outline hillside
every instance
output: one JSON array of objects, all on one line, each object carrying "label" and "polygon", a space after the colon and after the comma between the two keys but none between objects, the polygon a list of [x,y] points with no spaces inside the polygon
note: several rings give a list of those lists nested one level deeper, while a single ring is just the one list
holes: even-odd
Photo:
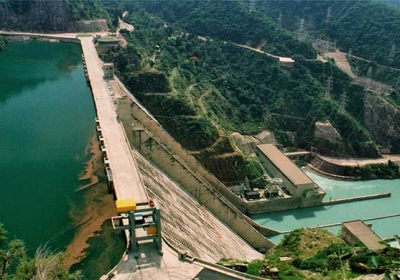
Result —
[{"label": "hillside", "polygon": [[[136,96],[155,116],[162,125],[187,149],[224,182],[229,183],[241,181],[247,176],[254,185],[260,181],[261,170],[248,154],[240,149],[238,144],[230,137],[232,132],[239,132],[243,134],[255,134],[264,130],[271,130],[283,146],[309,149],[316,146],[320,153],[339,156],[370,157],[379,157],[373,134],[364,125],[365,114],[364,99],[370,94],[362,87],[352,83],[352,80],[331,62],[324,63],[316,60],[305,60],[303,51],[293,54],[296,62],[293,68],[282,67],[277,60],[258,52],[236,46],[228,38],[225,32],[218,33],[218,29],[213,30],[212,36],[202,36],[190,32],[181,26],[181,19],[170,23],[157,15],[163,16],[159,11],[153,14],[141,10],[130,14],[126,20],[135,26],[135,32],[122,32],[129,43],[127,47],[114,50],[114,61],[119,75]],[[317,121],[329,121],[339,134],[337,139],[315,135]],[[333,88],[328,99],[326,95],[326,81],[328,75],[333,77]],[[195,25],[196,16],[192,14],[193,22],[188,17],[183,25],[190,29]],[[266,18],[265,21],[274,26],[276,38],[288,32],[278,28]],[[226,17],[217,24],[223,29],[232,22],[231,17]],[[296,40],[289,40],[288,45],[295,44],[299,50],[308,45]],[[286,41],[270,43],[269,49],[282,48]],[[245,23],[247,17],[252,18],[254,13],[243,13],[243,19],[233,18]],[[343,107],[341,103],[343,92],[347,93],[347,100]],[[231,5],[230,9],[247,9],[247,7]],[[202,6],[196,9],[192,6],[189,11],[202,11]],[[189,2],[200,5],[204,2]],[[242,37],[246,38],[250,34],[246,33]],[[164,1],[165,5],[174,2]],[[293,142],[290,135],[295,135]],[[171,6],[170,15],[174,10]]]},{"label": "hillside", "polygon": [[349,1],[351,0],[339,1],[335,0],[329,1],[303,1],[287,0],[270,1],[263,0],[257,2],[256,8],[271,17],[284,28],[297,33],[303,32],[308,37],[310,41],[317,38],[328,39],[333,42],[335,42],[340,49],[347,52],[351,50],[353,54],[376,62],[376,63],[393,66],[400,66],[400,57],[399,53],[400,39],[399,32],[397,27],[400,23],[400,9],[392,5],[388,5],[388,1]]},{"label": "hillside", "polygon": [[[360,246],[351,247],[338,237],[329,232],[325,229],[319,229],[304,228],[297,229],[285,236],[278,246],[272,249],[267,253],[264,261],[256,261],[249,263],[247,273],[255,275],[263,275],[273,279],[293,280],[308,279],[316,280],[329,279],[333,280],[352,279],[399,279],[389,275],[393,275],[398,271],[400,252],[397,248],[388,247],[374,252],[360,245]],[[278,278],[272,278],[276,275],[272,274],[273,268],[278,269]]]},{"label": "hillside", "polygon": [[45,32],[80,31],[87,31],[98,30],[107,26],[106,22],[95,23],[91,22],[81,22],[84,20],[94,20],[108,18],[108,14],[105,10],[102,3],[98,0],[76,0],[72,1],[64,0],[57,1],[37,0],[28,1],[20,0],[5,0],[0,2],[0,29],[7,30],[32,31]]},{"label": "hillside", "polygon": [[[342,1],[306,1],[301,5],[287,1],[275,1],[263,6],[261,1],[256,1],[253,7],[245,0],[223,1],[112,1],[104,0],[52,1],[34,0],[25,5],[22,1],[8,0],[0,3],[0,28],[53,32],[82,29],[77,20],[106,18],[115,23],[122,11],[129,10],[129,16],[124,19],[135,26],[135,32],[122,31],[128,42],[127,48],[121,47],[110,52],[112,61],[116,64],[117,73],[138,98],[173,136],[219,178],[226,183],[238,183],[248,177],[253,186],[262,183],[262,172],[248,148],[230,136],[237,131],[243,135],[254,135],[263,131],[271,131],[279,144],[290,150],[316,148],[320,154],[344,157],[379,157],[379,148],[389,149],[393,153],[400,152],[400,128],[399,97],[395,91],[389,96],[380,96],[354,83],[351,78],[339,70],[332,61],[324,62],[316,60],[316,53],[306,36],[299,40],[296,25],[303,18],[303,35],[329,36],[332,32],[334,23],[339,26],[347,21],[345,15],[355,9],[361,13],[357,5],[369,5],[365,11],[374,11],[374,15],[387,10],[397,20],[397,10],[380,4]],[[395,75],[379,74],[384,72],[374,71],[373,78],[378,77],[396,88]],[[373,41],[359,39],[356,45],[364,48],[383,47],[378,39]],[[282,67],[274,56],[292,57],[296,62],[292,68]],[[369,68],[360,62],[350,61],[354,67],[358,67],[361,76]],[[340,38],[352,37],[345,34],[337,39],[339,45],[347,46]],[[329,124],[330,132],[321,130],[321,123]],[[256,50],[262,50],[273,55],[268,56]],[[353,29],[354,35],[361,32],[357,29]],[[326,21],[326,8],[330,15]],[[362,28],[354,24],[351,28]],[[87,30],[92,28],[83,24]]]}]

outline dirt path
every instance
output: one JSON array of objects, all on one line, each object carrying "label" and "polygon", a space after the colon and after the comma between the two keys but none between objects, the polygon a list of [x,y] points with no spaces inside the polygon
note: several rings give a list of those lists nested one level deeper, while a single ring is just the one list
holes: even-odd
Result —
[{"label": "dirt path", "polygon": [[134,26],[125,22],[120,18],[119,19],[119,25],[117,33],[118,32],[119,34],[119,30],[124,29],[125,29],[131,32],[134,32],[135,28],[134,30]]},{"label": "dirt path", "polygon": [[337,66],[344,72],[354,79],[357,77],[352,71],[351,67],[348,61],[346,56],[347,54],[343,52],[337,51],[335,52],[330,52],[323,54],[326,56],[333,59],[336,63]]},{"label": "dirt path", "polygon": [[207,111],[205,107],[203,102],[203,98],[209,94],[210,94],[211,90],[212,89],[210,89],[206,91],[199,97],[198,102],[201,109],[204,114],[207,114]]},{"label": "dirt path", "polygon": [[261,49],[249,47],[249,46],[233,43],[233,45],[244,48],[257,52],[267,55],[267,56],[275,58],[279,60],[282,57],[278,56],[262,51]]}]

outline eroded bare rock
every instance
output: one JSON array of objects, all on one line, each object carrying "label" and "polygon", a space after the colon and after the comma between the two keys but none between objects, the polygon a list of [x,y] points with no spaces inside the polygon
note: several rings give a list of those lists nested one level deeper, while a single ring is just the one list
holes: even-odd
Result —
[{"label": "eroded bare rock", "polygon": [[377,143],[390,149],[392,153],[396,153],[400,152],[400,111],[394,106],[385,100],[376,96],[370,94],[366,94],[364,101],[365,104],[364,109],[364,121],[365,125],[370,132],[375,138]]},{"label": "eroded bare rock", "polygon": [[329,121],[317,121],[315,125],[314,137],[317,138],[326,140],[331,141],[335,141],[341,139],[341,137],[339,133],[333,126]]}]

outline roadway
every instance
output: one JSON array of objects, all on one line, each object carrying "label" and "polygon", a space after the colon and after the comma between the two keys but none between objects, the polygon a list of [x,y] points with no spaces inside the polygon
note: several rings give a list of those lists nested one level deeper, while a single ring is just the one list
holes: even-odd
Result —
[{"label": "roadway", "polygon": [[119,121],[115,110],[114,105],[103,78],[103,71],[92,37],[80,37],[82,49],[84,55],[92,89],[93,96],[97,111],[97,115],[101,128],[101,132],[104,139],[104,143],[107,150],[107,156],[110,162],[110,167],[113,173],[113,180],[116,196],[118,200],[129,199],[134,199],[138,203],[148,201],[148,197],[142,181],[135,161],[131,156],[129,143],[127,143],[126,138]]}]

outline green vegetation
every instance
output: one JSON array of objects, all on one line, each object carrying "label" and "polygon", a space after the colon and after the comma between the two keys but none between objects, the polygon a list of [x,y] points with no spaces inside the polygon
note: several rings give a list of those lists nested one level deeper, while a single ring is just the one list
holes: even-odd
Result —
[{"label": "green vegetation", "polygon": [[109,17],[108,14],[105,9],[102,2],[99,0],[81,0],[75,1],[77,0],[73,1],[66,1],[67,4],[69,9],[69,14],[71,18],[71,20],[76,21],[88,19],[106,19]]},{"label": "green vegetation", "polygon": [[[360,76],[367,78],[371,78],[373,80],[378,81],[392,87],[393,89],[386,98],[390,103],[400,108],[400,80],[399,76],[400,72],[400,69],[398,69],[378,64],[374,62],[363,60],[353,57],[349,57],[348,60],[352,67],[353,72]],[[371,77],[367,77],[370,71]]]},{"label": "green vegetation", "polygon": [[[243,1],[232,1],[218,1],[212,6],[206,1],[193,1],[189,3],[178,1],[158,1],[156,6],[153,1],[137,1],[126,6],[134,10],[125,20],[135,26],[135,32],[121,31],[128,43],[128,47],[120,47],[110,52],[119,76],[173,137],[189,150],[212,172],[224,182],[236,182],[248,177],[253,185],[260,184],[261,169],[228,138],[232,130],[245,134],[251,134],[266,130],[272,131],[279,142],[288,147],[304,148],[317,147],[320,153],[334,156],[379,157],[376,141],[364,125],[364,100],[368,93],[363,87],[352,83],[351,79],[332,63],[304,59],[314,57],[315,53],[308,44],[295,39],[294,35],[280,28],[261,12],[250,13]],[[338,141],[314,139],[315,122],[328,119],[342,137]],[[233,42],[261,47],[275,54],[291,55],[297,60],[293,68],[281,67],[277,59],[233,44]],[[326,96],[327,76],[333,77],[333,87],[329,100]],[[341,109],[342,92],[347,92],[346,107]],[[290,141],[288,133],[295,135],[295,144]],[[220,149],[220,139],[227,139]],[[255,21],[257,28],[249,28]],[[227,16],[218,16],[225,10]]]},{"label": "green vegetation", "polygon": [[391,179],[400,178],[400,171],[399,166],[395,163],[389,160],[387,164],[382,164],[368,165],[360,167],[355,167],[354,170],[354,175],[362,180],[381,179]]},{"label": "green vegetation", "polygon": [[104,8],[100,0],[76,0],[72,1],[66,0],[55,1],[39,0],[23,1],[25,0],[2,0],[0,3],[0,29],[12,30],[50,32],[61,31],[71,31],[77,29],[76,21],[84,20],[103,19],[108,19],[108,14]]},{"label": "green vegetation", "polygon": [[279,28],[267,17],[260,13],[250,13],[247,2],[238,0],[230,1],[224,1],[198,0],[186,2],[177,0],[157,1],[145,1],[135,1],[133,8],[140,9],[144,8],[151,13],[156,14],[170,23],[176,24],[190,33],[202,36],[207,36],[242,44],[247,44],[253,46],[258,46],[263,45],[264,49],[276,55],[291,56],[295,54],[299,54],[307,58],[315,58],[316,53],[309,44],[297,41],[293,34]]},{"label": "green vegetation", "polygon": [[[218,263],[236,269],[235,264],[243,264],[247,265],[247,269],[246,273],[258,276],[266,276],[267,278],[287,280],[308,279],[320,280],[321,279],[353,279],[364,274],[380,274],[385,273],[388,275],[399,269],[400,257],[400,250],[396,248],[388,247],[375,252],[361,246],[353,247],[348,245],[338,237],[323,229],[316,229],[305,228],[295,230],[284,237],[280,244],[270,250],[265,256],[265,260],[258,260],[247,263],[244,263],[237,260],[222,260]],[[279,271],[278,275],[272,274],[275,268]]]},{"label": "green vegetation", "polygon": [[44,248],[39,248],[36,252],[34,257],[32,258],[27,255],[23,242],[21,240],[15,239],[8,241],[7,234],[1,223],[0,226],[0,279],[4,280],[9,279],[17,280],[34,279],[53,279],[66,280],[81,279],[81,275],[79,271],[71,275],[66,268],[61,264],[64,257],[64,253],[53,253]]},{"label": "green vegetation", "polygon": [[348,52],[351,48],[352,54],[374,61],[380,64],[395,66],[400,66],[400,57],[399,53],[400,39],[399,32],[397,27],[400,23],[400,10],[384,3],[384,1],[349,1],[351,0],[339,1],[335,0],[331,1],[294,1],[296,0],[286,1],[281,0],[275,1],[264,0],[262,1],[257,1],[256,9],[264,12],[282,24],[282,27],[292,31],[299,32],[301,19],[303,22],[303,33],[309,35],[309,38],[330,38],[331,42],[336,41],[341,50]]}]

